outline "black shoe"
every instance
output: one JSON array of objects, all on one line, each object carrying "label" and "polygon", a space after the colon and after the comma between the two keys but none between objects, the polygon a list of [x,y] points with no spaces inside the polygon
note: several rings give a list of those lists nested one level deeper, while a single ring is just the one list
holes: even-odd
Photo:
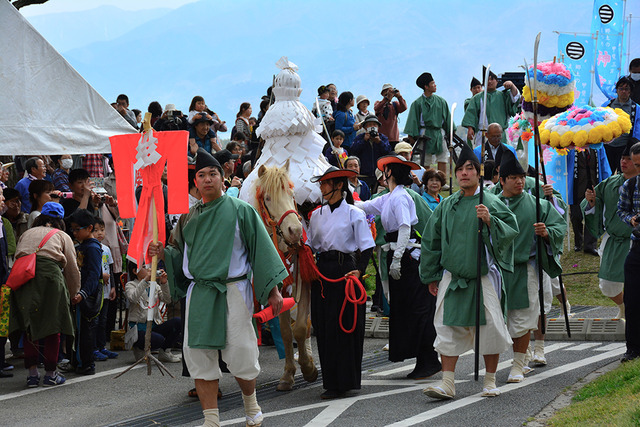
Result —
[{"label": "black shoe", "polygon": [[327,390],[320,395],[321,399],[326,400],[334,399],[342,397],[344,394],[344,392],[341,392],[337,390]]},{"label": "black shoe", "polygon": [[631,361],[640,357],[640,353],[631,351],[629,351],[625,353],[621,359],[621,363],[625,363],[626,362]]},{"label": "black shoe", "polygon": [[600,257],[599,256],[598,252],[594,249],[586,249],[585,248],[584,253],[587,254]]},{"label": "black shoe", "polygon": [[442,367],[440,363],[437,364],[429,365],[420,368],[416,367],[413,371],[405,376],[409,379],[419,380],[428,378],[432,376],[441,371]]},{"label": "black shoe", "polygon": [[82,375],[94,375],[95,373],[95,366],[93,365],[88,365],[90,366],[82,367],[77,367],[76,369],[76,373]]},{"label": "black shoe", "polygon": [[8,378],[13,377],[13,373],[10,373],[3,370],[0,370],[0,378]]},{"label": "black shoe", "polygon": [[376,305],[372,305],[370,311],[372,313],[378,313],[379,309],[380,308]]},{"label": "black shoe", "polygon": [[574,246],[574,251],[576,252],[580,252],[581,250],[582,249],[578,246]]}]

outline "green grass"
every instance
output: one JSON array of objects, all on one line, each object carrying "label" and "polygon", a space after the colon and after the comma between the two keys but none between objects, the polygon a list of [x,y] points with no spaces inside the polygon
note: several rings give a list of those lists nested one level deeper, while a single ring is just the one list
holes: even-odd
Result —
[{"label": "green grass", "polygon": [[580,390],[574,397],[571,405],[561,410],[549,421],[549,425],[562,427],[567,426],[598,426],[602,425],[611,426],[640,426],[640,360],[623,364],[614,370],[603,375]]},{"label": "green grass", "polygon": [[[592,255],[586,254],[582,252],[575,252],[572,247],[567,249],[565,240],[565,249],[561,261],[563,268],[563,282],[567,291],[567,296],[571,305],[586,305],[615,306],[612,300],[602,294],[599,288],[599,281],[597,275],[599,267],[600,258]],[[554,299],[554,305],[559,305],[558,299]],[[572,274],[584,272],[588,274]]]}]

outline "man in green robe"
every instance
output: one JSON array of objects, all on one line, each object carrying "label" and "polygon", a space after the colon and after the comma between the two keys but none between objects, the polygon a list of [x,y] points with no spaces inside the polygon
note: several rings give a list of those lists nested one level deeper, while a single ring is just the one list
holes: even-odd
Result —
[{"label": "man in green robe", "polygon": [[[483,88],[482,84],[477,78],[473,77],[471,82],[470,85],[470,90],[472,94],[472,97],[476,95],[478,93],[482,92]],[[471,97],[464,100],[464,111],[466,111],[471,100]]]},{"label": "man in green robe", "polygon": [[240,386],[244,403],[247,425],[260,425],[263,417],[255,395],[256,378],[259,372],[257,339],[252,321],[254,297],[260,304],[272,306],[274,316],[279,313],[283,302],[278,287],[288,274],[258,214],[250,204],[223,194],[223,171],[218,161],[201,148],[197,154],[195,184],[203,198],[190,209],[188,214],[182,215],[172,234],[170,243],[163,251],[161,243],[149,245],[149,254],[165,259],[173,300],[186,296],[186,316],[183,347],[184,359],[195,384],[205,418],[204,426],[219,426],[219,416],[217,400],[218,382],[221,374],[218,364],[218,349]]},{"label": "man in green robe", "polygon": [[[462,126],[468,128],[467,141],[473,141],[475,147],[481,143],[481,132],[478,132],[484,127],[486,130],[487,125],[494,122],[498,123],[503,129],[507,129],[509,119],[517,114],[520,108],[520,93],[518,89],[510,80],[503,83],[504,91],[497,91],[498,80],[496,75],[491,71],[486,85],[487,97],[486,115],[485,115],[484,96],[484,92],[478,93],[472,97],[463,117]],[[505,133],[503,133],[502,138],[503,144],[507,142]],[[487,120],[486,124],[481,121],[485,116]]]},{"label": "man in green robe", "polygon": [[[485,192],[483,203],[479,204],[480,163],[469,146],[465,145],[460,154],[455,171],[461,191],[443,200],[433,212],[423,232],[421,245],[420,276],[422,282],[428,284],[430,293],[437,296],[434,323],[437,335],[434,346],[441,356],[443,376],[442,384],[425,388],[424,393],[432,398],[449,399],[455,397],[454,371],[459,356],[474,347],[475,337],[475,327],[477,272],[477,263],[481,261],[481,305],[484,309],[480,313],[480,353],[484,356],[486,371],[482,396],[498,396],[500,392],[495,383],[495,374],[500,353],[508,349],[512,342],[505,323],[503,309],[505,295],[500,276],[500,270],[513,271],[513,241],[518,233],[518,227],[515,215],[494,195]],[[478,217],[483,221],[482,236],[484,247],[482,255],[478,257]]]},{"label": "man in green robe", "polygon": [[[520,232],[514,242],[514,272],[504,271],[503,275],[507,296],[507,323],[510,335],[513,341],[513,365],[507,382],[516,383],[524,380],[524,367],[531,331],[537,329],[540,312],[540,303],[538,292],[540,284],[538,274],[537,263],[541,263],[542,267],[550,277],[556,277],[563,271],[559,261],[567,224],[551,203],[544,199],[540,199],[540,222],[536,222],[536,198],[524,190],[526,174],[512,152],[506,150],[502,156],[500,171],[500,180],[503,190],[498,197],[516,216]],[[539,254],[537,239],[543,239],[543,251]]]},{"label": "man in green robe", "polygon": [[446,174],[446,165],[448,152],[447,145],[443,138],[442,130],[448,135],[450,123],[450,112],[447,102],[442,98],[435,94],[437,88],[431,73],[423,73],[416,81],[417,86],[425,92],[411,104],[404,131],[409,137],[412,146],[419,137],[427,137],[422,146],[418,146],[416,150],[421,152],[421,162],[423,167],[429,166],[432,162],[434,156],[439,170]]},{"label": "man in green robe", "polygon": [[585,198],[581,203],[581,208],[584,214],[586,225],[591,233],[597,238],[604,235],[600,248],[601,253],[599,275],[599,286],[602,293],[616,303],[619,309],[616,318],[625,318],[625,313],[623,299],[624,275],[624,263],[630,247],[631,226],[621,221],[616,213],[618,201],[620,197],[620,188],[624,182],[636,176],[638,172],[632,162],[629,151],[629,144],[622,154],[620,162],[620,169],[622,173],[614,175],[599,183],[594,190],[586,189]]}]

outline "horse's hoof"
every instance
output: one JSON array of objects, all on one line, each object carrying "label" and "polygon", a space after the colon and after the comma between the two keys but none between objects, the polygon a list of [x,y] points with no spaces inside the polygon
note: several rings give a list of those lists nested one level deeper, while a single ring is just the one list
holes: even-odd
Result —
[{"label": "horse's hoof", "polygon": [[285,381],[280,381],[276,387],[276,390],[279,391],[291,391],[293,387],[293,384]]},{"label": "horse's hoof", "polygon": [[318,371],[316,367],[312,365],[313,366],[313,370],[311,372],[307,372],[306,373],[304,369],[301,369],[303,376],[304,380],[311,383],[316,381],[318,377]]}]

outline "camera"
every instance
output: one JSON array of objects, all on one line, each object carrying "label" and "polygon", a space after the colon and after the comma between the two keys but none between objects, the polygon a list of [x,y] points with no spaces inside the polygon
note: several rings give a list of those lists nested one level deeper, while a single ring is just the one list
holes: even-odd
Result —
[{"label": "camera", "polygon": [[399,90],[395,88],[394,87],[393,92],[394,94],[398,94],[399,92]]},{"label": "camera", "polygon": [[183,116],[182,112],[179,110],[171,110],[167,112],[167,119],[170,121],[175,121],[179,119]]},{"label": "camera", "polygon": [[369,134],[371,138],[375,138],[379,136],[379,133],[375,130],[373,129],[369,131]]}]

